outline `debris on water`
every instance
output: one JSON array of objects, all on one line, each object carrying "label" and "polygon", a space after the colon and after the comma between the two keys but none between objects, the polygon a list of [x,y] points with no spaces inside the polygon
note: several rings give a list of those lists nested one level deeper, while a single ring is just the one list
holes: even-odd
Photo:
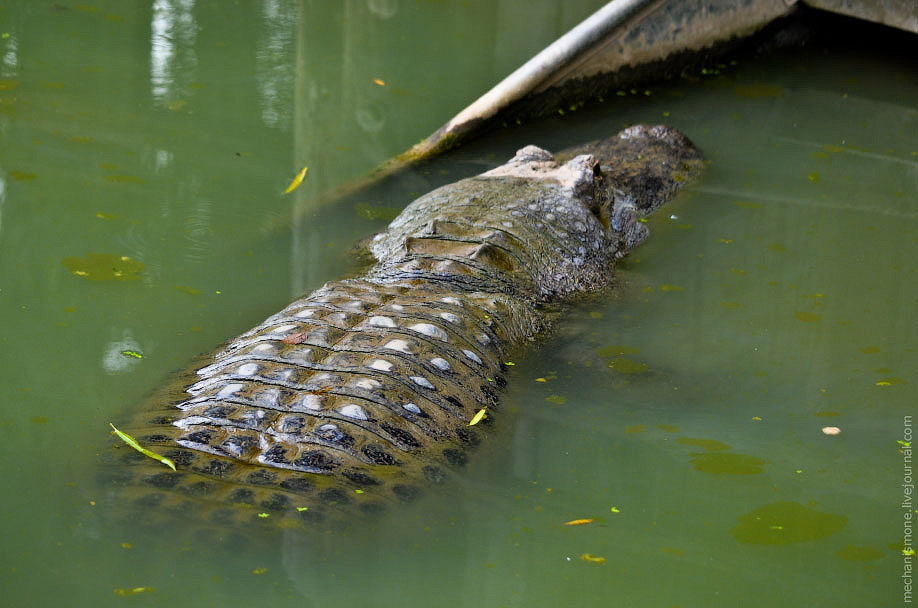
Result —
[{"label": "debris on water", "polygon": [[582,519],[577,519],[565,522],[564,525],[567,526],[572,526],[583,525],[595,522],[594,518],[580,518]]},{"label": "debris on water", "polygon": [[486,417],[487,408],[481,408],[473,417],[467,426],[473,426],[477,424]]},{"label": "debris on water", "polygon": [[303,167],[297,174],[292,181],[283,194],[288,194],[297,188],[302,182],[308,170],[308,167]]},{"label": "debris on water", "polygon": [[386,82],[381,79],[377,78],[373,78],[373,83],[379,86],[385,86]]},{"label": "debris on water", "polygon": [[155,587],[135,587],[133,588],[117,588],[113,590],[114,594],[121,596],[126,596],[137,595],[145,593],[151,593],[155,591]]},{"label": "debris on water", "polygon": [[171,460],[143,447],[131,436],[119,430],[111,423],[109,424],[113,430],[113,434],[115,434],[126,443],[133,448],[148,457],[163,463],[174,471],[176,470],[175,463]]},{"label": "debris on water", "polygon": [[62,264],[70,270],[74,275],[94,281],[102,281],[113,280],[124,281],[135,280],[139,278],[139,274],[146,266],[141,262],[134,260],[127,256],[110,254],[96,254],[90,253],[85,258],[73,257],[67,257],[62,260]]},{"label": "debris on water", "polygon": [[140,353],[136,351],[130,350],[124,350],[120,352],[122,353],[121,354],[127,357],[142,359],[143,355]]},{"label": "debris on water", "polygon": [[596,556],[588,553],[581,554],[581,560],[599,565],[606,563],[606,558],[600,556]]},{"label": "debris on water", "polygon": [[684,291],[684,287],[676,285],[668,284],[660,284],[660,290],[664,292]]},{"label": "debris on water", "polygon": [[252,573],[257,575],[261,575],[266,573],[268,569],[265,567],[260,567],[253,569]]},{"label": "debris on water", "polygon": [[815,323],[821,321],[822,315],[814,313],[803,311],[796,311],[795,314],[795,318],[801,321],[809,323]]},{"label": "debris on water", "polygon": [[615,513],[617,513],[615,514],[622,512],[617,507],[613,506],[610,508],[610,512]]},{"label": "debris on water", "polygon": [[840,434],[841,432],[840,428],[832,426],[828,426],[821,429],[823,434],[831,436],[835,436]]}]

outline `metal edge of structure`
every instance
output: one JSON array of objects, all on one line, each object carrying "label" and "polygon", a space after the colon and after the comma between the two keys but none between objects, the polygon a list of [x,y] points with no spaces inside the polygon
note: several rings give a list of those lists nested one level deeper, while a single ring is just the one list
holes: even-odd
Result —
[{"label": "metal edge of structure", "polygon": [[707,50],[729,48],[730,43],[750,37],[776,20],[789,15],[802,5],[918,32],[918,3],[913,0],[741,0],[612,0],[505,78],[429,136],[403,153],[382,164],[367,175],[324,194],[318,203],[348,196],[406,168],[462,144],[508,114],[529,117],[560,107],[572,99],[589,98],[617,86],[678,72],[688,59]]}]

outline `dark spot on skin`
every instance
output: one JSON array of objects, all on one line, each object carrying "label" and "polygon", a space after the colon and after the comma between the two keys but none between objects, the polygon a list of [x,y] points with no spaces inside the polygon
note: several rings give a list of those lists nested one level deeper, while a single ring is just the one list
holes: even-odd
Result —
[{"label": "dark spot on skin", "polygon": [[208,445],[213,436],[213,432],[209,430],[200,430],[191,433],[181,438],[192,443],[204,445]]},{"label": "dark spot on skin", "polygon": [[334,424],[325,424],[316,429],[315,434],[319,437],[327,441],[347,447],[353,445],[354,441],[353,437],[340,430],[338,426]]},{"label": "dark spot on skin", "polygon": [[173,461],[176,466],[188,466],[198,458],[197,454],[187,450],[173,450],[163,454]]},{"label": "dark spot on skin", "polygon": [[275,445],[264,453],[264,459],[266,462],[278,464],[288,464],[289,460],[286,455],[287,451],[286,447],[282,445]]},{"label": "dark spot on skin", "polygon": [[492,404],[496,404],[498,400],[497,398],[497,394],[491,387],[486,385],[481,385],[481,393],[485,396],[486,400]]},{"label": "dark spot on skin", "polygon": [[382,503],[378,502],[367,502],[361,504],[359,508],[364,513],[368,515],[378,515],[382,513],[386,510],[386,506]]},{"label": "dark spot on skin", "polygon": [[327,503],[335,502],[341,504],[346,504],[350,502],[350,496],[342,490],[338,488],[327,488],[319,493],[320,499]]},{"label": "dark spot on skin", "polygon": [[460,441],[465,445],[473,447],[478,445],[480,443],[480,439],[474,431],[467,428],[461,427],[456,430],[456,434]]},{"label": "dark spot on skin", "polygon": [[207,409],[204,413],[204,415],[214,418],[226,418],[235,412],[237,408],[223,405],[216,405]]},{"label": "dark spot on skin", "polygon": [[227,453],[238,458],[257,445],[255,438],[248,436],[233,436],[225,440],[221,445],[222,449]]},{"label": "dark spot on skin", "polygon": [[375,464],[384,465],[394,465],[398,462],[392,455],[387,452],[380,446],[376,444],[367,444],[362,450],[363,454]]},{"label": "dark spot on skin", "polygon": [[154,434],[152,435],[148,435],[144,437],[139,438],[142,444],[157,443],[161,443],[169,441],[169,437],[165,435],[159,434]]},{"label": "dark spot on skin", "polygon": [[303,454],[293,462],[294,466],[315,472],[330,471],[338,466],[337,462],[327,454],[318,450],[312,450]]},{"label": "dark spot on skin", "polygon": [[420,496],[421,492],[417,487],[398,484],[391,489],[398,499],[404,502],[411,502]]},{"label": "dark spot on skin", "polygon": [[449,464],[460,468],[466,464],[467,458],[464,452],[453,448],[445,448],[442,453]]},{"label": "dark spot on skin", "polygon": [[194,496],[200,497],[205,496],[213,489],[212,485],[202,481],[179,488],[184,492]]},{"label": "dark spot on skin", "polygon": [[152,493],[143,496],[139,498],[136,502],[137,505],[143,508],[151,508],[158,507],[162,503],[165,498],[165,496],[161,494]]},{"label": "dark spot on skin", "polygon": [[163,489],[169,489],[174,487],[183,476],[172,473],[161,473],[153,475],[144,478],[144,482],[155,487]]},{"label": "dark spot on skin", "polygon": [[439,484],[443,482],[446,476],[444,471],[438,467],[428,465],[423,468],[423,473],[426,480],[433,484]]},{"label": "dark spot on skin", "polygon": [[273,485],[277,479],[277,473],[272,471],[256,470],[249,475],[247,481],[253,485]]},{"label": "dark spot on skin", "polygon": [[230,495],[229,500],[230,502],[235,503],[254,504],[255,493],[251,490],[246,488],[239,488]]},{"label": "dark spot on skin", "polygon": [[299,517],[304,521],[311,523],[317,523],[322,522],[325,518],[324,513],[319,510],[312,508],[298,512]]},{"label": "dark spot on skin", "polygon": [[361,471],[355,470],[346,470],[341,474],[347,479],[358,485],[365,486],[376,486],[381,484],[381,482],[375,478]]},{"label": "dark spot on skin", "polygon": [[303,416],[288,416],[281,420],[277,428],[282,432],[295,434],[301,432],[307,422]]},{"label": "dark spot on skin", "polygon": [[289,508],[289,499],[285,496],[281,494],[273,494],[266,500],[260,503],[260,506],[266,510],[279,511],[285,510]]},{"label": "dark spot on skin", "polygon": [[222,526],[233,524],[235,519],[235,513],[230,509],[218,509],[213,511],[210,518],[213,523]]},{"label": "dark spot on skin", "polygon": [[195,469],[197,471],[207,475],[218,477],[222,477],[228,472],[234,469],[233,463],[224,460],[212,459],[203,466]]},{"label": "dark spot on skin", "polygon": [[279,485],[283,488],[295,492],[305,494],[312,490],[312,484],[307,479],[300,477],[292,477],[282,481]]},{"label": "dark spot on skin", "polygon": [[446,396],[445,399],[459,410],[463,410],[464,406],[460,400],[453,396]]},{"label": "dark spot on skin", "polygon": [[388,433],[400,443],[413,448],[421,447],[421,443],[410,433],[407,431],[394,426],[385,422],[380,424],[381,428]]}]

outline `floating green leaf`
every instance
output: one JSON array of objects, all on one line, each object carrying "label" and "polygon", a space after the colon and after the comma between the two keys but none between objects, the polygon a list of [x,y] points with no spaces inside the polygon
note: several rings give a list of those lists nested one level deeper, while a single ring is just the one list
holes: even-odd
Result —
[{"label": "floating green leaf", "polygon": [[174,471],[176,470],[175,463],[171,460],[143,447],[131,436],[119,430],[110,422],[110,425],[116,435],[131,447],[143,454],[166,465]]},{"label": "floating green leaf", "polygon": [[125,351],[121,351],[121,354],[127,357],[137,358],[138,359],[142,359],[143,355],[140,353],[136,351],[128,350],[123,350]]}]

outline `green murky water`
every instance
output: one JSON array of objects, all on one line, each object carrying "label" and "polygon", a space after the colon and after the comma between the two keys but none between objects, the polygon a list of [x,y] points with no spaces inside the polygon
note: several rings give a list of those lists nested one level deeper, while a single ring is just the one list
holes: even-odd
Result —
[{"label": "green murky water", "polygon": [[[4,479],[0,585],[4,605],[110,605],[441,606],[892,606],[902,600],[903,416],[915,412],[918,276],[918,76],[903,55],[812,48],[722,67],[722,72],[610,98],[605,103],[492,135],[425,169],[339,205],[310,207],[316,196],[409,147],[600,2],[206,2],[157,0],[87,4],[8,2],[0,8],[0,422]],[[654,236],[626,263],[618,295],[579,306],[541,349],[515,361],[503,411],[493,413],[493,436],[473,457],[460,480],[386,520],[385,527],[338,536],[288,534],[279,542],[240,553],[207,545],[173,529],[149,539],[105,522],[106,492],[92,479],[99,453],[113,445],[107,422],[124,419],[169,372],[258,322],[300,294],[352,269],[346,251],[355,239],[382,227],[413,195],[500,162],[528,142],[555,149],[650,120],[683,128],[711,160],[706,177],[651,221]],[[290,196],[279,195],[302,166],[310,167],[305,183]]]}]

